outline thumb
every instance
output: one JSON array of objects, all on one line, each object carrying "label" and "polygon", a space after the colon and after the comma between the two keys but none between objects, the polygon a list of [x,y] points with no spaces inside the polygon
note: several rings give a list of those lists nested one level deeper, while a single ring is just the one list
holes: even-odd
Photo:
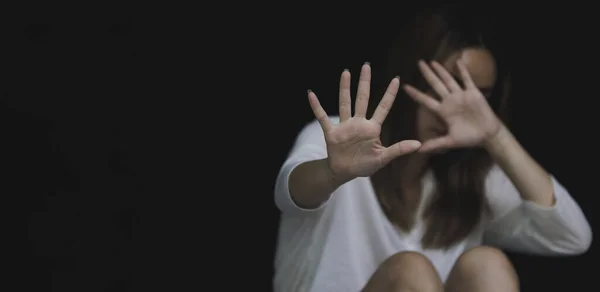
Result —
[{"label": "thumb", "polygon": [[419,150],[419,152],[429,152],[451,148],[453,144],[452,139],[448,136],[445,136],[437,138],[425,142]]},{"label": "thumb", "polygon": [[396,143],[392,145],[385,149],[384,155],[384,159],[386,164],[398,157],[407,154],[417,151],[421,146],[421,142],[414,140],[405,140]]}]

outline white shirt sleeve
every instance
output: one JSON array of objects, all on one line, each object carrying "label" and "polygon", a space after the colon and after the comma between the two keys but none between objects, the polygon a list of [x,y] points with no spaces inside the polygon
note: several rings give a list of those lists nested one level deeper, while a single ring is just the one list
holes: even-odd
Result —
[{"label": "white shirt sleeve", "polygon": [[486,181],[486,189],[488,201],[492,210],[493,218],[485,233],[484,242],[514,251],[542,255],[572,255],[583,254],[589,249],[592,239],[592,232],[589,224],[579,206],[564,187],[552,176],[552,180],[554,187],[555,205],[551,207],[540,206],[533,202],[523,200],[516,188],[507,176],[498,166],[494,166],[490,171]]},{"label": "white shirt sleeve", "polygon": [[[294,145],[286,160],[281,168],[276,180],[274,194],[275,203],[281,212],[296,215],[304,213],[318,212],[326,205],[328,201],[317,208],[313,209],[305,209],[298,206],[292,199],[289,190],[289,177],[292,171],[299,165],[305,162],[327,158],[327,153],[326,144],[323,131],[319,123],[315,120],[304,127],[297,137]],[[337,124],[340,120],[336,117],[330,117],[332,124]]]}]

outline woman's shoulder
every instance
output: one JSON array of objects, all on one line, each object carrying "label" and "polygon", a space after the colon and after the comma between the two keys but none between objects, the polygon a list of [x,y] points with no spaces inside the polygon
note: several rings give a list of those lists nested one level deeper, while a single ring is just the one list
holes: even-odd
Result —
[{"label": "woman's shoulder", "polygon": [[512,185],[512,183],[500,166],[496,164],[493,164],[490,168],[486,176],[486,186],[489,188],[494,188],[508,184]]},{"label": "woman's shoulder", "polygon": [[522,201],[518,191],[510,179],[505,173],[499,165],[493,165],[488,172],[485,183],[485,193],[490,207],[497,213],[504,213],[518,206]]}]

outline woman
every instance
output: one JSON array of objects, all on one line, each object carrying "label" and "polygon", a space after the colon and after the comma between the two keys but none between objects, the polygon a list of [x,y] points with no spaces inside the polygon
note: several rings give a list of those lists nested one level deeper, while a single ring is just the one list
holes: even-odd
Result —
[{"label": "woman", "polygon": [[[465,22],[465,16],[453,17],[448,13],[432,13],[419,18],[408,27],[400,49],[395,48],[388,62],[389,70],[383,76],[390,82],[371,117],[367,118],[371,71],[369,63],[362,66],[353,115],[351,115],[350,72],[343,71],[340,82],[339,117],[328,117],[313,91],[308,93],[309,102],[317,119],[302,130],[276,181],[275,202],[282,212],[274,284],[276,291],[519,291],[517,274],[500,248],[543,255],[572,255],[584,253],[591,245],[591,229],[582,211],[567,191],[526,152],[506,126],[506,101],[509,79],[500,54],[491,46],[482,42],[483,32],[471,28],[481,26]],[[400,90],[400,77],[391,78],[386,75],[400,75],[405,85]]]}]

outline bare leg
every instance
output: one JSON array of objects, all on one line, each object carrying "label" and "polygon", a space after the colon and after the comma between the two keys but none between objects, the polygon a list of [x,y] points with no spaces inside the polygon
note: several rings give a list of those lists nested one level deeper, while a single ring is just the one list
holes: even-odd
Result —
[{"label": "bare leg", "polygon": [[519,292],[519,284],[518,277],[515,270],[510,262],[503,252],[491,247],[482,246],[471,249],[460,256],[452,270],[446,283],[446,291],[451,292],[479,292],[483,291],[488,292]]},{"label": "bare leg", "polygon": [[390,257],[383,263],[379,267],[373,275],[365,287],[362,292],[439,292],[443,291],[443,285],[435,269],[428,259],[420,253],[412,252],[401,252]]}]

